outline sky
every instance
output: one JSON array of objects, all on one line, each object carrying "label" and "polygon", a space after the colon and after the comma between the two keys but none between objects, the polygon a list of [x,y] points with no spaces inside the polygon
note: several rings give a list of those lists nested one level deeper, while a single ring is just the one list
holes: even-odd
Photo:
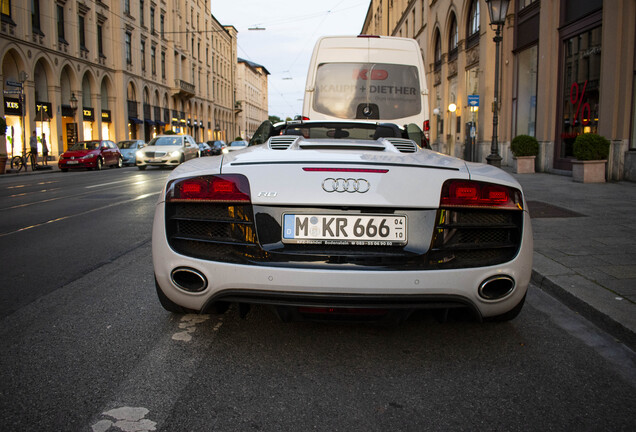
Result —
[{"label": "sky", "polygon": [[[360,33],[371,0],[226,0],[222,1],[211,0],[211,12],[222,25],[233,25],[238,31],[237,56],[264,66],[270,73],[268,81],[268,96],[269,114],[277,116],[283,119],[301,114],[302,102],[308,67],[314,45],[319,37],[330,35],[356,35]],[[265,30],[249,30],[249,28],[262,28]]]}]

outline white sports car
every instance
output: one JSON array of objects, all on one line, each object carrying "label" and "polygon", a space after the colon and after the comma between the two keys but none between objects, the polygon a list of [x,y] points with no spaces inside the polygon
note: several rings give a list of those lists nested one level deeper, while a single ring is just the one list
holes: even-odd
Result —
[{"label": "white sports car", "polygon": [[520,184],[503,170],[488,165],[463,161],[419,146],[422,133],[385,123],[307,121],[278,124],[264,123],[254,137],[247,150],[187,162],[172,171],[156,207],[152,238],[153,261],[158,297],[165,310],[177,313],[222,311],[235,302],[243,315],[251,304],[270,304],[282,319],[406,318],[414,309],[439,308],[443,316],[456,308],[470,309],[479,320],[509,320],[517,316],[523,305],[531,274],[533,246],[531,224]]}]

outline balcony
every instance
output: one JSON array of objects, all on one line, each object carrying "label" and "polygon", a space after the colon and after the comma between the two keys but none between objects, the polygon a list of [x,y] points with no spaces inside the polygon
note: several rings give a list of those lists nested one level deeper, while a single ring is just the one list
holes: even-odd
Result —
[{"label": "balcony", "polygon": [[192,98],[195,94],[195,85],[179,79],[175,79],[175,86],[173,89],[173,96],[181,96],[185,98]]}]

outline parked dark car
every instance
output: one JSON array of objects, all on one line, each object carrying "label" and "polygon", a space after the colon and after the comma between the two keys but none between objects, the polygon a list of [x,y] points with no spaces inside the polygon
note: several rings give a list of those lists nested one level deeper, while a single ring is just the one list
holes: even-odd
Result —
[{"label": "parked dark car", "polygon": [[218,140],[214,141],[209,141],[207,142],[210,146],[212,150],[212,154],[215,155],[219,155],[223,153],[227,146],[226,142],[222,140]]},{"label": "parked dark car", "polygon": [[200,155],[201,157],[205,156],[209,156],[213,155],[212,150],[212,149],[208,144],[204,143],[198,143]]},{"label": "parked dark car", "polygon": [[123,167],[123,158],[118,147],[113,141],[107,140],[92,140],[88,141],[81,141],[74,144],[65,152],[59,157],[58,166],[62,172],[66,172],[71,168],[83,168],[101,170],[104,165],[119,168]]}]

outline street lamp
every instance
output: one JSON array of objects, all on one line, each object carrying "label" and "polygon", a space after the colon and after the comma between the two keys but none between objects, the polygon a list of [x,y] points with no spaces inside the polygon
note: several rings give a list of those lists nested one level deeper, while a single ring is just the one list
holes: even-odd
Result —
[{"label": "street lamp", "polygon": [[78,100],[75,96],[73,92],[69,101],[71,109],[74,111],[77,109],[78,105]]},{"label": "street lamp", "polygon": [[486,157],[487,163],[495,166],[500,167],[502,158],[499,154],[497,131],[498,126],[499,92],[499,47],[502,40],[501,31],[503,25],[504,25],[510,0],[485,0],[488,6],[490,18],[490,23],[491,29],[494,25],[495,34],[494,41],[496,45],[495,66],[494,104],[493,105],[493,129],[491,145],[491,154]]}]

